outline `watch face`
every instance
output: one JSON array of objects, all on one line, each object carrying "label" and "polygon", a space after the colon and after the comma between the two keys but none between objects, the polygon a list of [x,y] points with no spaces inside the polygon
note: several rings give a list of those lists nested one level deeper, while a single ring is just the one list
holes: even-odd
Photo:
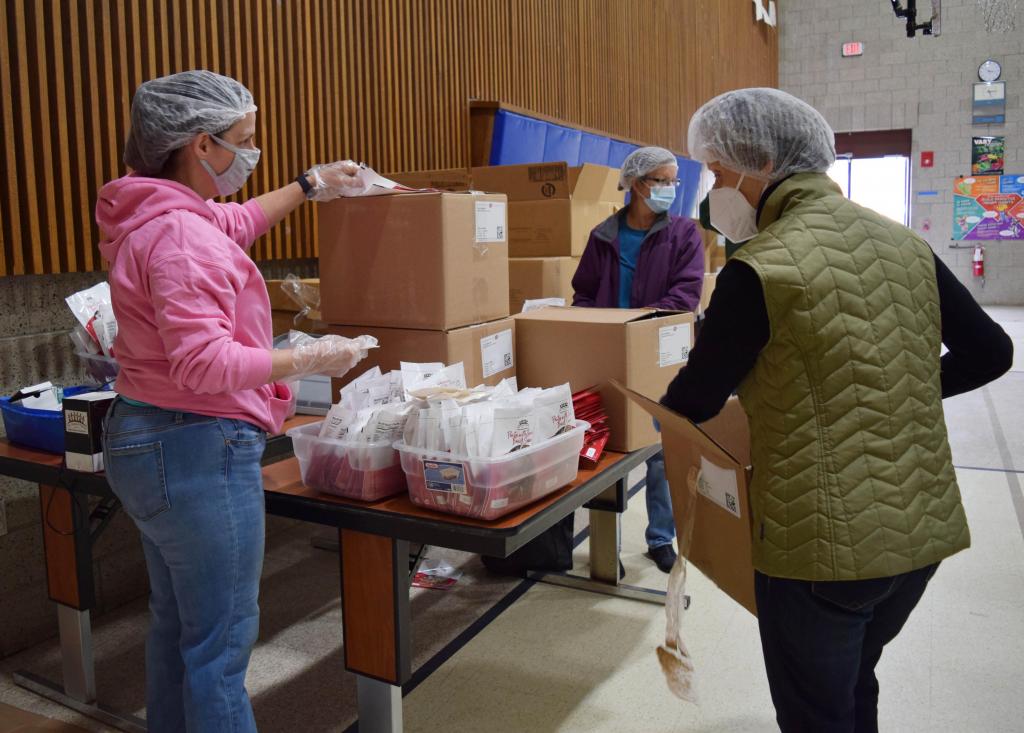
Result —
[{"label": "watch face", "polygon": [[996,61],[989,59],[982,63],[979,68],[978,73],[979,78],[983,81],[988,82],[994,81],[999,78],[1001,71],[1001,67]]}]

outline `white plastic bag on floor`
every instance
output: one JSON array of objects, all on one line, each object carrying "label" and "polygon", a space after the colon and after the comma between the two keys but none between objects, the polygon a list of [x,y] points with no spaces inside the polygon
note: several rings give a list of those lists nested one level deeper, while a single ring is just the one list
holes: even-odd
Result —
[{"label": "white plastic bag on floor", "polygon": [[[686,580],[686,558],[692,538],[694,522],[694,514],[692,510],[684,520],[684,526],[679,536],[679,553],[669,577],[666,601],[666,641],[656,649],[657,657],[671,692],[683,701],[696,702],[695,671],[692,659],[682,637],[681,628],[686,606],[685,584]],[[698,477],[697,468],[691,468],[687,480],[687,488],[691,496],[691,507],[695,506]]]}]

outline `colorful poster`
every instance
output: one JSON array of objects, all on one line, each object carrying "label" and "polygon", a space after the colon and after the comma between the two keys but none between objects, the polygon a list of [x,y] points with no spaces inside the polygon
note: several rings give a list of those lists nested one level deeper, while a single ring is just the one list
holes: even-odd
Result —
[{"label": "colorful poster", "polygon": [[977,241],[1024,240],[1024,175],[1004,175],[959,178],[954,181],[953,230],[953,240]]},{"label": "colorful poster", "polygon": [[1004,170],[1005,144],[1005,138],[1001,136],[980,136],[972,138],[972,175],[991,175],[1002,174]]}]

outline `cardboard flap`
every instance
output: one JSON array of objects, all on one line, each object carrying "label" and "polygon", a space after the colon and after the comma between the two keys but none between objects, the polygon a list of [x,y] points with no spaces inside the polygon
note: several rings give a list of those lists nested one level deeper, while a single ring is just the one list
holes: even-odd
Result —
[{"label": "cardboard flap", "polygon": [[471,174],[468,168],[449,169],[418,171],[412,171],[386,174],[385,177],[395,181],[400,184],[414,188],[428,188],[452,191],[468,191],[471,187]]},{"label": "cardboard flap", "polygon": [[680,433],[710,455],[732,465],[738,470],[744,470],[744,464],[698,426],[687,418],[612,379],[608,383],[617,390],[633,401],[659,421],[663,432],[669,430]]},{"label": "cardboard flap", "polygon": [[571,190],[569,182],[568,165],[563,162],[516,165],[479,167],[472,169],[473,188],[483,191],[503,193],[507,195],[509,201],[523,201],[557,199],[569,199]]},{"label": "cardboard flap", "polygon": [[526,320],[553,321],[604,324],[624,324],[648,318],[659,312],[652,309],[630,309],[575,307],[570,306],[562,307],[551,306],[543,309],[524,314],[519,314],[514,317]]},{"label": "cardboard flap", "polygon": [[570,184],[573,199],[613,202],[622,205],[624,201],[625,192],[618,190],[618,182],[620,171],[610,167],[587,163],[581,166],[569,168]]}]

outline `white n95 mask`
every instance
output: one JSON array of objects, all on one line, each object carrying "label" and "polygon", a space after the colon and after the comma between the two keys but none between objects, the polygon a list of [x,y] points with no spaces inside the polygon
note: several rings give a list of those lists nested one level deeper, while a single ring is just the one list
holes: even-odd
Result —
[{"label": "white n95 mask", "polygon": [[260,158],[261,153],[259,149],[240,148],[212,134],[210,136],[217,144],[234,153],[234,158],[228,168],[222,174],[217,174],[209,163],[205,160],[200,160],[201,164],[211,177],[219,195],[224,196],[229,196],[240,190],[255,168]]},{"label": "white n95 mask", "polygon": [[713,227],[733,243],[739,244],[748,241],[758,234],[756,219],[756,211],[738,189],[745,176],[741,176],[736,187],[712,189],[708,194],[709,218]]}]

